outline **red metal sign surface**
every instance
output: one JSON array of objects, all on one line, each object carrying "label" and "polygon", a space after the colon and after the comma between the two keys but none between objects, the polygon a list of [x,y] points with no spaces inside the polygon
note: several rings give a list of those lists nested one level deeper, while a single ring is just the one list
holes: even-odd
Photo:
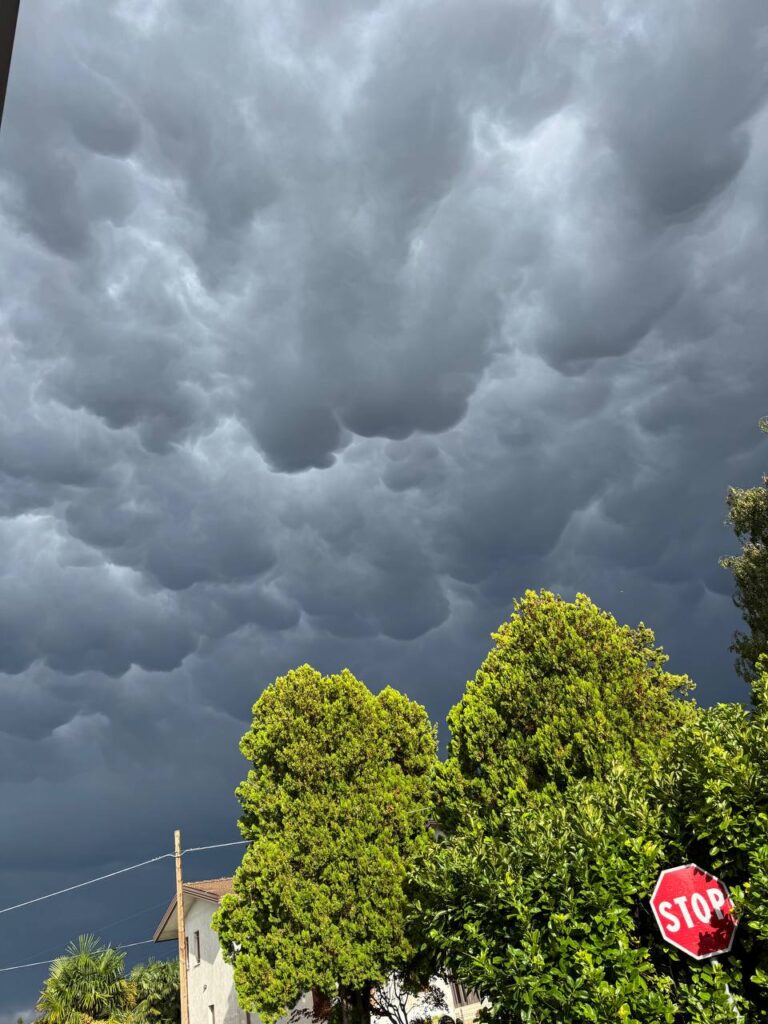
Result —
[{"label": "red metal sign surface", "polygon": [[667,942],[698,960],[730,952],[738,922],[734,915],[734,908],[727,888],[719,879],[693,864],[688,864],[661,872],[651,899],[651,906],[658,926]]}]

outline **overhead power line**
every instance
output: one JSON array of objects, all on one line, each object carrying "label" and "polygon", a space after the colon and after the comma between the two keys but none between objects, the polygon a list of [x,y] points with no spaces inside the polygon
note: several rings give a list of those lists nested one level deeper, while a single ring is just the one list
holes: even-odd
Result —
[{"label": "overhead power line", "polygon": [[[208,850],[242,845],[246,845],[251,841],[245,840],[241,840],[237,841],[234,841],[206,846],[194,847],[182,850],[182,854],[186,854],[194,852],[204,851]],[[169,854],[166,856],[174,856],[174,854]]]},{"label": "overhead power line", "polygon": [[93,878],[66,888],[31,899],[5,908],[0,909],[0,915],[52,898],[125,873],[173,856],[171,853],[166,853],[145,861],[122,868],[104,875]]},{"label": "overhead power line", "polygon": [[[0,968],[0,973],[4,973],[32,967],[48,965],[54,963],[56,958],[53,959],[33,962]],[[153,939],[149,939],[113,947],[119,950],[127,949],[155,942]]]},{"label": "overhead power line", "polygon": [[[98,882],[106,880],[137,869],[176,856],[171,851],[149,859],[76,884],[11,906],[0,909],[0,915],[35,904],[51,898],[71,892]],[[247,845],[249,841],[245,840],[214,844],[192,848],[182,851],[182,853],[189,853],[240,845]]]},{"label": "overhead power line", "polygon": [[[106,933],[119,925],[147,914],[149,911],[156,910],[161,907],[167,907],[168,901],[167,896],[165,899],[143,907],[132,913],[115,920],[103,922],[98,925],[77,929],[83,933],[92,934],[101,937]],[[60,941],[54,944],[50,945],[34,954],[26,954],[41,958],[50,954],[60,955],[61,945]]]}]

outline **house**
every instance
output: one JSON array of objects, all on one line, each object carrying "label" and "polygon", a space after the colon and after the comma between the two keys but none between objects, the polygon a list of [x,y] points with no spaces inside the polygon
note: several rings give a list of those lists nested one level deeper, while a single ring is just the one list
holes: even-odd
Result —
[{"label": "house", "polygon": [[[458,982],[448,982],[438,978],[432,978],[430,985],[441,992],[446,1009],[436,1010],[431,1002],[425,1003],[421,997],[406,997],[399,991],[395,979],[391,979],[387,986],[383,986],[383,1002],[395,1010],[394,1018],[403,1024],[407,1021],[431,1019],[438,1021],[447,1019],[458,1024],[471,1024],[476,1018],[483,1005],[487,1005],[475,991],[467,990]],[[391,1018],[375,1014],[372,1016],[386,1024],[391,1024]]]},{"label": "house", "polygon": [[[189,1024],[261,1024],[259,1016],[243,1011],[238,1005],[232,966],[224,960],[217,935],[211,926],[212,918],[222,897],[233,890],[233,878],[228,877],[184,883],[183,889],[188,975]],[[456,1020],[469,1024],[480,1010],[481,1002],[476,993],[467,992],[457,983],[448,984],[437,979],[433,982],[442,989],[447,1006],[447,1015]],[[153,936],[155,942],[178,941],[177,899],[174,895]],[[291,1011],[305,1010],[310,1021],[313,1007],[312,994],[306,994]],[[408,1015],[418,1014],[418,1002],[408,1006]],[[279,1024],[289,1024],[287,1015]]]},{"label": "house", "polygon": [[[189,1024],[261,1024],[258,1015],[243,1011],[238,1005],[232,966],[224,960],[217,936],[211,925],[213,915],[224,895],[232,891],[232,877],[192,882],[184,882],[183,889],[187,958]],[[174,895],[153,936],[155,942],[178,941],[177,901]],[[296,1008],[302,1007],[303,999]],[[287,1016],[281,1023],[287,1022]]]}]

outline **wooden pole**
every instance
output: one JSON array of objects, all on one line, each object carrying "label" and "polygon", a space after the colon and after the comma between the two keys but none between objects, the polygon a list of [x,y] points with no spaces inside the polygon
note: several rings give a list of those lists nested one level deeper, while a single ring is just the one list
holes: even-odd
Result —
[{"label": "wooden pole", "polygon": [[187,965],[187,958],[184,911],[181,842],[181,832],[177,829],[174,834],[176,889],[179,967],[181,1024],[189,1024],[189,1011]]}]

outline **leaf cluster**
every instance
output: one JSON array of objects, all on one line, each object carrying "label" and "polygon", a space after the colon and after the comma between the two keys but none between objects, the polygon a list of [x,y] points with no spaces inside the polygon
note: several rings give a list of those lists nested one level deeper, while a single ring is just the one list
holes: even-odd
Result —
[{"label": "leaf cluster", "polygon": [[176,1024],[180,1019],[179,965],[176,959],[161,961],[151,959],[145,963],[139,964],[131,971],[130,980],[134,988],[136,1002],[130,1016],[130,1024]]},{"label": "leaf cluster", "polygon": [[[766,676],[759,677],[752,709],[731,705],[709,710],[674,696],[690,688],[687,678],[668,675],[650,629],[622,627],[581,595],[571,605],[549,594],[528,593],[496,636],[496,646],[450,717],[452,740],[441,793],[446,839],[420,863],[414,917],[423,925],[423,942],[434,950],[437,967],[483,993],[493,1005],[485,1016],[503,1022],[721,1024],[748,1013],[750,1022],[768,1020],[766,981],[768,925],[768,750]],[[648,900],[660,869],[691,860],[721,875],[731,887],[743,920],[732,956],[721,963],[694,962],[661,941]]]},{"label": "leaf cluster", "polygon": [[726,971],[732,993],[748,1012],[750,1021],[768,1021],[768,658],[763,656],[757,660],[751,707],[731,703],[701,710],[679,736],[660,773],[659,797],[668,799],[669,834],[683,854],[727,881],[739,912],[740,925]]},{"label": "leaf cluster", "polygon": [[[730,648],[737,654],[737,670],[747,681],[753,681],[757,674],[757,663],[760,656],[768,652],[768,476],[764,476],[761,485],[748,489],[730,488],[727,496],[728,520],[742,546],[741,553],[721,559],[721,564],[733,574],[736,590],[734,599],[749,629],[749,633],[737,632]],[[768,434],[768,419],[761,421],[761,429]]]},{"label": "leaf cluster", "polygon": [[37,1003],[37,1009],[40,1013],[39,1021],[45,1024],[88,1024],[92,1021],[114,1021],[135,1005],[135,993],[133,985],[124,973],[125,953],[103,944],[92,935],[85,935],[68,945],[66,953],[53,962]]},{"label": "leaf cluster", "polygon": [[95,936],[85,935],[68,945],[65,954],[53,962],[37,1003],[38,1024],[91,1024],[98,1021],[107,1021],[113,1024],[177,1024],[180,1019],[178,964],[175,960],[162,962],[152,960],[135,966],[128,977],[125,973],[125,953],[101,942]]},{"label": "leaf cluster", "polygon": [[412,863],[428,843],[432,778],[437,760],[435,734],[423,708],[389,687],[374,695],[348,671],[325,677],[306,664],[268,685],[253,707],[253,724],[241,741],[241,750],[252,766],[237,792],[242,808],[240,831],[251,842],[234,879],[234,893],[224,898],[214,920],[225,957],[232,963],[240,1006],[259,1012],[267,1021],[277,1018],[302,992],[315,988],[329,996],[346,992],[359,994],[389,976],[413,952],[406,928],[406,886]]},{"label": "leaf cluster", "polygon": [[586,595],[578,594],[572,603],[547,591],[528,591],[514,605],[512,617],[493,634],[495,644],[448,719],[451,734],[444,786],[447,805],[459,792],[489,812],[505,803],[518,791],[554,784],[562,789],[575,779],[599,779],[617,757],[640,758],[644,749],[673,734],[690,710],[690,705],[675,698],[692,688],[689,678],[664,671],[667,656],[655,643],[653,632],[641,623],[638,627],[620,626],[612,615],[596,607]]},{"label": "leaf cluster", "polygon": [[422,874],[420,915],[430,922],[428,938],[439,951],[439,965],[482,993],[493,1005],[487,1015],[494,1020],[553,1022],[667,1020],[669,981],[656,974],[649,949],[639,941],[639,933],[650,925],[643,899],[652,888],[662,854],[663,817],[634,772],[617,765],[600,779],[578,780],[561,790],[551,784],[528,792],[489,816],[469,810],[461,828],[437,850]]}]

